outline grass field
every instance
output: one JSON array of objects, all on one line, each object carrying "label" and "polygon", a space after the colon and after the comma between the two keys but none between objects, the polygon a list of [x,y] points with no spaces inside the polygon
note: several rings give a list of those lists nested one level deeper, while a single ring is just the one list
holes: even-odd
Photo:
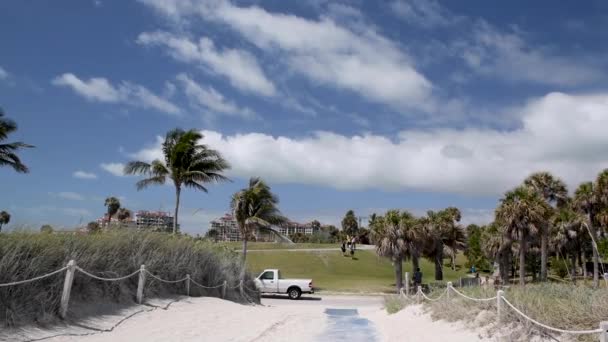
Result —
[{"label": "grass field", "polygon": [[[394,269],[390,261],[385,258],[380,258],[371,250],[360,250],[356,252],[354,259],[344,257],[340,251],[304,251],[300,252],[288,251],[281,251],[269,253],[248,253],[247,258],[248,267],[255,277],[264,269],[271,268],[277,268],[281,270],[283,277],[296,278],[312,278],[316,289],[323,291],[366,292],[393,292],[395,284]],[[434,265],[426,260],[421,260],[421,267],[424,283],[434,283]],[[448,267],[444,267],[444,281],[456,281],[460,277],[466,276],[466,269],[458,269],[454,272]],[[403,269],[412,275],[411,262],[405,262]],[[465,257],[459,256],[456,263],[462,266]],[[292,248],[312,248],[304,244],[298,244]]]},{"label": "grass field", "polygon": [[[339,244],[312,243],[301,243],[293,244],[279,243],[257,242],[248,242],[248,250],[256,250],[279,249],[308,249],[312,248],[317,249],[324,249],[339,248]],[[225,246],[230,249],[238,251],[242,250],[242,242],[218,242],[219,245]]]}]

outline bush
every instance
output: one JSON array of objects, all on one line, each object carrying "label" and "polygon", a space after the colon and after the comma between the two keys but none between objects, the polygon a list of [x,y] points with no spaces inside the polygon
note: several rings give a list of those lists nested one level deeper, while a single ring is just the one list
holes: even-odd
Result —
[{"label": "bush", "polygon": [[560,259],[553,257],[552,257],[550,261],[550,264],[552,272],[561,278],[565,278],[568,274],[568,266],[564,260],[560,258]]},{"label": "bush", "polygon": [[[53,234],[43,234],[18,232],[0,235],[0,284],[23,280],[46,274],[63,267],[71,260],[75,260],[78,266],[93,274],[103,277],[116,277],[133,273],[144,263],[148,271],[164,279],[174,280],[183,278],[188,272],[193,280],[201,284],[214,286],[227,280],[230,287],[238,284],[241,269],[238,257],[235,253],[215,247],[210,243],[187,237],[148,232],[109,231],[97,234],[79,235],[61,233]],[[0,288],[0,325],[13,326],[29,322],[44,322],[57,317],[65,272],[27,284]],[[92,279],[76,271],[71,294],[71,303],[134,303],[138,281],[138,276],[116,282],[105,282]],[[145,296],[149,297],[184,294],[185,283],[165,284],[148,277],[146,282]],[[190,295],[195,296],[221,296],[221,289],[205,290],[191,284]],[[240,300],[238,288],[227,290],[227,299]],[[247,275],[245,286],[255,290],[251,277]],[[247,293],[248,297],[257,298],[257,294]]]}]

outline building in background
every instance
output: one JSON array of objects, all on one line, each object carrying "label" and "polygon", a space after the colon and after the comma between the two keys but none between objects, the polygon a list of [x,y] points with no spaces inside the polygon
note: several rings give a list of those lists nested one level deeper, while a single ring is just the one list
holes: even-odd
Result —
[{"label": "building in background", "polygon": [[233,216],[229,214],[225,214],[223,217],[210,221],[210,229],[215,229],[217,232],[217,239],[220,241],[241,241],[241,235],[236,221]]},{"label": "building in background", "polygon": [[[100,225],[102,227],[114,226],[122,228],[132,229],[160,231],[172,232],[173,226],[173,217],[170,213],[161,211],[152,211],[140,210],[135,213],[135,217],[121,221],[114,215],[109,223],[107,213],[102,217],[96,220]],[[179,230],[179,224],[178,226],[178,232]]]},{"label": "building in background", "polygon": [[[241,235],[235,218],[230,214],[225,214],[224,216],[211,221],[210,224],[210,229],[215,229],[217,232],[217,239],[220,241],[241,241]],[[293,234],[300,233],[306,235],[311,235],[317,232],[318,228],[315,228],[311,221],[310,223],[303,224],[291,221],[288,221],[287,223],[281,226],[276,226],[275,229],[281,234],[287,237]],[[279,241],[278,237],[272,231],[256,229],[251,240],[269,242],[274,242]]]},{"label": "building in background", "polygon": [[[161,211],[147,211],[141,210],[136,213],[135,218],[136,227],[139,229],[151,229],[157,231],[172,231],[173,227],[173,223],[174,217],[170,213]],[[177,229],[179,232],[179,224]]]}]

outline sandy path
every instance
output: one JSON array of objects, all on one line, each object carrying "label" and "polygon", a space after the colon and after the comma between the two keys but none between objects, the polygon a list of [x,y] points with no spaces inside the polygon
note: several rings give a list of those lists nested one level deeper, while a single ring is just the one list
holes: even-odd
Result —
[{"label": "sandy path", "polygon": [[[365,341],[480,341],[477,335],[457,324],[431,321],[430,317],[421,313],[420,307],[410,307],[395,315],[387,315],[382,308],[382,297],[348,296],[319,296],[296,301],[280,298],[263,298],[263,306],[254,306],[242,305],[214,298],[187,298],[174,304],[167,310],[156,310],[141,313],[124,322],[113,331],[86,336],[60,336],[45,340],[54,342],[137,341],[209,341],[254,342],[287,341],[291,342],[318,341],[336,341],[336,336],[330,334],[336,331],[335,319],[328,316],[325,309],[356,309],[358,317],[352,321],[366,321],[366,331],[374,337]],[[110,327],[118,321],[118,315],[97,317],[92,320],[97,327]],[[344,340],[355,341],[351,333]],[[64,332],[75,332],[68,327]]]}]

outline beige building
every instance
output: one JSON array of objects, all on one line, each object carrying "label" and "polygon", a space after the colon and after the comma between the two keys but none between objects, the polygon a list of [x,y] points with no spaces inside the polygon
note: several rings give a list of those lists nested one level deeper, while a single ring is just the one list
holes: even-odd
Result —
[{"label": "beige building", "polygon": [[[218,233],[217,239],[220,241],[241,241],[241,235],[236,221],[231,214],[226,214],[223,217],[210,221],[210,228],[215,229]],[[300,233],[307,235],[311,235],[315,232],[311,223],[303,224],[291,221],[282,226],[273,227],[280,233],[288,238],[291,234]],[[254,234],[254,240],[259,241],[273,242],[281,240],[274,233],[266,230],[258,230]]]}]

